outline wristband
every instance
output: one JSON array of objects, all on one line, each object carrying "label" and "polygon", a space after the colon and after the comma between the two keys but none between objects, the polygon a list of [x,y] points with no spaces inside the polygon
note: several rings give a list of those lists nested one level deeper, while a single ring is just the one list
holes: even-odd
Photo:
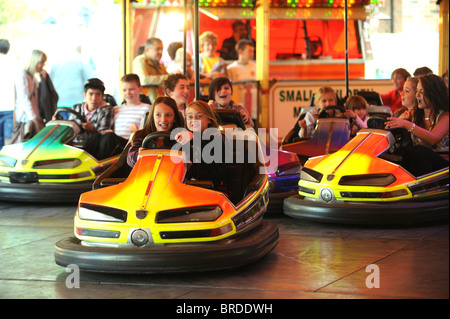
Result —
[{"label": "wristband", "polygon": [[408,131],[408,132],[413,133],[411,132],[415,129],[416,125],[414,122],[411,127]]}]

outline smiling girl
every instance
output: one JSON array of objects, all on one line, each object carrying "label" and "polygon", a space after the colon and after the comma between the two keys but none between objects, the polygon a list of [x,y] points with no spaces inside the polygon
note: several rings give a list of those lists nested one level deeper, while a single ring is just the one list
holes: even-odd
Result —
[{"label": "smiling girl", "polygon": [[[211,180],[214,185],[214,189],[224,191],[226,190],[226,178],[224,160],[226,146],[225,148],[226,139],[218,129],[219,126],[217,116],[213,110],[206,102],[198,100],[188,104],[186,110],[186,121],[185,126],[186,130],[180,132],[175,135],[175,140],[179,143],[184,145],[190,143],[190,151],[189,158],[192,164],[186,175],[186,179],[201,180]],[[212,147],[204,148],[211,143],[219,147],[221,153],[215,153],[218,147]],[[202,138],[197,142],[193,140],[197,138]],[[219,145],[214,143],[219,141]]]},{"label": "smiling girl", "polygon": [[[392,117],[386,122],[386,126],[390,128],[403,128],[407,130],[411,133],[414,144],[413,148],[405,153],[406,166],[416,175],[421,175],[448,166],[449,134],[449,119],[448,106],[449,102],[448,91],[442,79],[434,74],[430,74],[420,77],[417,86],[416,95],[418,107],[414,114],[412,122],[402,119]],[[447,161],[436,153],[447,154]]]},{"label": "smiling girl", "polygon": [[132,144],[128,152],[127,161],[128,165],[132,167],[135,165],[144,139],[148,134],[159,131],[170,131],[178,127],[183,127],[184,122],[177,108],[176,101],[169,97],[158,97],[153,104],[147,121],[143,129],[136,132],[132,139]]}]

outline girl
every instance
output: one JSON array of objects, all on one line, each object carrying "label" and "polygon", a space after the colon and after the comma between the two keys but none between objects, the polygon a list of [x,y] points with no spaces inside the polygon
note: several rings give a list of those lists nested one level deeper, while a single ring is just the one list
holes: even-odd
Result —
[{"label": "girl", "polygon": [[190,90],[189,81],[187,76],[182,74],[170,74],[164,83],[165,89],[165,94],[175,100],[178,109],[184,117],[185,113],[186,105],[189,101],[190,95]]},{"label": "girl", "polygon": [[356,95],[351,95],[347,100],[345,104],[346,111],[345,116],[348,118],[353,118],[353,121],[351,125],[351,136],[355,136],[358,131],[363,128],[367,128],[367,121],[369,117],[367,114],[367,102],[362,96]]},{"label": "girl", "polygon": [[[225,138],[218,129],[219,126],[217,117],[215,113],[206,102],[198,100],[190,103],[186,109],[186,122],[185,126],[186,130],[180,132],[175,135],[175,140],[182,144],[191,143],[190,161],[193,163],[186,175],[186,179],[205,180],[210,180],[214,183],[214,188],[218,190],[225,191],[226,187],[226,178],[224,162],[225,150]],[[205,146],[218,140],[220,142],[221,154],[215,154],[216,147],[209,148],[209,153],[205,152]],[[197,144],[193,138],[201,138],[201,142]],[[197,137],[196,132],[200,132],[202,136]],[[201,145],[199,150],[197,145]]]},{"label": "girl", "polygon": [[140,130],[135,133],[132,139],[132,144],[128,152],[127,161],[128,165],[133,168],[136,163],[138,155],[145,137],[149,134],[158,131],[170,131],[175,128],[184,126],[184,122],[178,110],[175,100],[169,97],[158,97],[153,104],[150,111],[149,117],[143,129]]},{"label": "girl", "polygon": [[312,136],[316,123],[320,111],[328,107],[337,106],[337,97],[335,91],[330,87],[321,87],[315,94],[315,98],[317,102],[314,103],[319,109],[314,109],[307,112],[304,118],[299,121],[300,130],[299,133],[299,137],[304,138],[308,138]]},{"label": "girl", "polygon": [[237,105],[234,101],[231,100],[233,91],[231,82],[228,78],[224,77],[220,77],[215,79],[210,83],[209,90],[209,100],[208,104],[213,108],[222,109],[234,109],[240,112],[243,118],[244,122],[254,128],[254,123],[249,114],[246,108],[241,105]]},{"label": "girl", "polygon": [[418,81],[418,77],[409,77],[405,82],[403,87],[403,91],[401,93],[401,99],[403,108],[398,110],[394,113],[394,117],[402,118],[403,119],[412,120],[414,114],[418,107],[416,96],[416,92]]},{"label": "girl", "polygon": [[404,128],[410,132],[415,146],[404,155],[405,163],[404,167],[417,176],[448,166],[448,158],[446,161],[436,153],[448,152],[449,148],[449,120],[448,105],[449,101],[448,92],[443,80],[439,77],[433,74],[430,74],[420,77],[417,86],[416,96],[418,105],[418,109],[414,112],[413,121],[411,122],[405,119],[391,117],[386,124],[389,128]]}]

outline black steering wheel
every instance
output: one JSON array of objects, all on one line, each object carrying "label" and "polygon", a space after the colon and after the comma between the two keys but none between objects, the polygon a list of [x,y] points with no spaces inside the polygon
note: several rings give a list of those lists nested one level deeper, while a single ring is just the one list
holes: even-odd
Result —
[{"label": "black steering wheel", "polygon": [[[142,145],[143,148],[148,149],[171,149],[177,142],[173,140],[171,140],[170,135],[171,137],[171,132],[165,131],[157,131],[159,132],[154,132],[147,135],[144,139]],[[161,141],[162,138],[162,143]]]},{"label": "black steering wheel", "polygon": [[413,145],[412,137],[410,132],[409,132],[404,128],[393,128],[391,129],[387,127],[385,123],[388,121],[386,117],[378,116],[373,116],[368,119],[367,124],[367,128],[376,129],[380,129],[390,131],[396,141],[389,151],[392,153],[396,153],[400,149],[409,147]]},{"label": "black steering wheel", "polygon": [[405,128],[394,128],[392,129],[388,129],[394,137],[395,139],[395,143],[392,147],[391,149],[391,153],[395,153],[399,151],[397,150],[408,148],[412,146],[413,146],[413,141],[411,135],[410,131],[409,133]]},{"label": "black steering wheel", "polygon": [[64,120],[64,119],[60,113],[67,112],[72,114],[75,115],[77,120],[79,120],[79,122],[75,120],[74,122],[77,123],[77,124],[81,131],[83,131],[84,130],[81,124],[86,123],[86,119],[85,116],[84,116],[78,112],[70,108],[62,107],[60,108],[59,108],[55,111],[54,116],[57,120]]},{"label": "black steering wheel", "polygon": [[367,124],[367,128],[378,129],[385,129],[386,125],[385,124],[387,120],[387,118],[386,117],[376,116],[372,116],[368,119]]},{"label": "black steering wheel", "polygon": [[[329,106],[331,107],[327,107],[321,110],[318,116],[318,118],[332,118],[336,117],[340,118],[344,117],[344,115],[340,116],[336,116],[336,111],[338,111],[342,113],[343,114],[345,114],[345,108],[341,106]],[[329,111],[333,111],[333,115],[331,115],[327,112]]]}]

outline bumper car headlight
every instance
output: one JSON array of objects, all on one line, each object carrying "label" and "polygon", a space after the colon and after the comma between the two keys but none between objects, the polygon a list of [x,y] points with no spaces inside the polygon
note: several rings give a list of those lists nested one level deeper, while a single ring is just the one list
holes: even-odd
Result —
[{"label": "bumper car headlight", "polygon": [[33,163],[32,168],[37,169],[67,169],[74,168],[82,164],[82,161],[76,158],[70,158],[68,159],[63,159],[49,160],[37,161]]},{"label": "bumper car headlight", "polygon": [[14,167],[16,164],[17,160],[11,157],[4,155],[0,155],[0,166],[10,167]]},{"label": "bumper car headlight", "polygon": [[339,180],[339,185],[348,186],[387,186],[393,183],[397,179],[391,174],[370,174],[366,175],[354,175],[344,176]]},{"label": "bumper car headlight", "polygon": [[186,208],[174,210],[161,211],[157,213],[156,220],[157,223],[169,223],[192,222],[205,222],[214,221],[218,219],[221,215],[223,211],[219,206],[206,206],[202,207],[198,207]]},{"label": "bumper car headlight", "polygon": [[300,179],[306,181],[319,183],[321,180],[323,176],[324,175],[309,168],[303,167],[300,173]]},{"label": "bumper car headlight", "polygon": [[85,220],[95,221],[112,222],[125,222],[127,218],[127,212],[122,210],[109,207],[102,206],[89,204],[81,203],[78,209],[78,215],[80,219]]}]

